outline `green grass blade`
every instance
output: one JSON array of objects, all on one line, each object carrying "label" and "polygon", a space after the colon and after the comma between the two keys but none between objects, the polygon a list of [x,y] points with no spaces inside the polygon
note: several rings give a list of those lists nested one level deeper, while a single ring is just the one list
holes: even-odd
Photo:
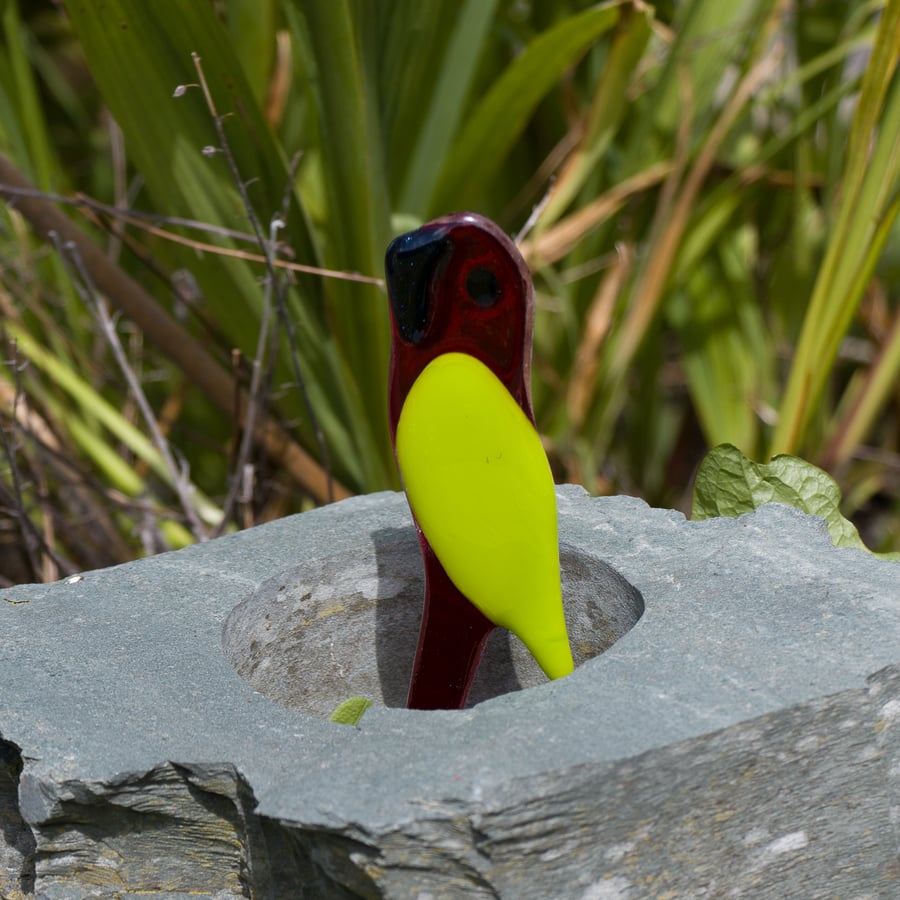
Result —
[{"label": "green grass blade", "polygon": [[[811,417],[820,399],[842,339],[852,319],[875,260],[869,248],[886,215],[897,215],[888,202],[900,176],[900,80],[897,76],[897,65],[900,54],[900,0],[888,0],[882,16],[851,131],[839,208],[806,315],[771,447],[770,454],[791,452],[802,446]],[[862,265],[868,260],[867,271]]]},{"label": "green grass blade", "polygon": [[240,59],[247,80],[260,107],[265,105],[274,58],[275,48],[276,7],[274,0],[225,0],[225,23],[236,54]]},{"label": "green grass blade", "polygon": [[652,8],[646,7],[625,17],[615,32],[603,71],[599,79],[585,126],[585,135],[561,175],[539,219],[539,234],[558,219],[595,171],[599,162],[608,149],[628,107],[628,88],[635,76],[635,69],[641,60],[651,34]]},{"label": "green grass blade", "polygon": [[[834,434],[822,457],[822,464],[829,467],[845,462],[870,433],[896,390],[900,375],[900,312],[896,312],[893,325],[876,357],[867,371],[856,383],[851,382],[838,410],[838,422],[834,429]],[[863,283],[856,288],[863,291],[870,273],[882,251],[889,236],[890,228],[900,213],[900,194],[894,200],[870,249],[870,257],[861,267]]]},{"label": "green grass blade", "polygon": [[[173,483],[172,474],[165,465],[160,454],[149,439],[60,358],[45,350],[23,329],[7,324],[9,335],[16,341],[23,355],[42,371],[77,404],[82,411],[92,417],[139,459],[143,460],[164,483],[171,487]],[[217,523],[221,517],[221,510],[199,491],[194,491],[191,498],[195,509],[202,518],[209,523]]]},{"label": "green grass blade", "polygon": [[[289,19],[295,32],[307,31],[299,43],[309,46],[313,55],[310,84],[318,114],[323,178],[328,207],[322,230],[327,235],[323,258],[330,267],[379,276],[383,270],[383,254],[391,234],[386,182],[381,152],[382,139],[372,79],[366,79],[367,61],[361,48],[366,42],[346,0],[316,0],[291,6]],[[358,440],[356,451],[359,463],[365,467],[365,484],[372,490],[396,483],[387,425],[386,406],[390,329],[385,294],[374,288],[331,281],[323,287],[329,300],[329,324],[350,370],[357,374],[347,398]]]},{"label": "green grass blade", "polygon": [[501,165],[539,102],[557,82],[564,71],[571,67],[597,39],[616,25],[621,20],[623,3],[615,1],[594,6],[579,14],[568,17],[535,38],[509,66],[469,116],[452,149],[436,186],[429,211],[434,215],[477,206],[476,197],[487,191],[490,180]]},{"label": "green grass blade", "polygon": [[[424,103],[425,116],[414,144],[414,151],[406,169],[396,205],[397,210],[422,218],[429,208],[431,196],[464,112],[464,103],[469,93],[481,52],[493,18],[497,0],[468,0],[461,4],[445,47],[443,64],[439,66],[432,94]],[[428,4],[420,4],[420,8],[427,8]]]}]

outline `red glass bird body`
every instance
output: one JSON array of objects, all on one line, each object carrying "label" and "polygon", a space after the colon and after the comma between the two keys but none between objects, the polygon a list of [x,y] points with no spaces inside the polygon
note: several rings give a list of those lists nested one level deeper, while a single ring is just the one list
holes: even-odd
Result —
[{"label": "red glass bird body", "polygon": [[572,665],[561,604],[553,482],[534,425],[530,393],[533,293],[529,271],[511,240],[492,222],[474,214],[456,214],[439,219],[394,240],[386,253],[386,271],[393,326],[389,395],[390,434],[417,527],[425,568],[426,589],[423,617],[407,704],[409,708],[463,708],[489,632],[499,623],[519,635],[551,678],[569,673]]}]

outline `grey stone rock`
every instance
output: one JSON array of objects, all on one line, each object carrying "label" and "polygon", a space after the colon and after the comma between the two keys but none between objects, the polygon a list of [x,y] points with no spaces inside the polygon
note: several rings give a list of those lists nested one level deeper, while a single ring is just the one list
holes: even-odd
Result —
[{"label": "grey stone rock", "polygon": [[[358,498],[201,545],[47,586],[22,586],[0,592],[0,896],[81,897],[490,897],[603,899],[649,897],[892,897],[900,895],[900,565],[831,546],[820,522],[786,507],[767,506],[748,516],[695,523],[630,498],[589,499],[579,488],[561,488],[558,495],[567,617],[580,665],[568,679],[547,683],[512,639],[495,636],[471,708],[451,713],[401,709],[417,626],[422,574],[404,497],[390,493]],[[355,693],[377,701],[356,728],[332,724],[326,714]]]},{"label": "grey stone rock", "polygon": [[[382,706],[404,707],[418,636],[424,590],[424,579],[418,542],[411,534],[406,539],[315,559],[270,578],[228,615],[223,631],[224,653],[240,675],[265,696],[297,711],[328,718],[335,708],[335,698],[363,696]],[[636,623],[644,610],[640,593],[608,565],[577,549],[563,544],[560,554],[568,632],[576,666],[603,652]],[[470,696],[470,706],[508,692],[548,681],[525,646],[513,634],[497,628],[490,636]]]}]

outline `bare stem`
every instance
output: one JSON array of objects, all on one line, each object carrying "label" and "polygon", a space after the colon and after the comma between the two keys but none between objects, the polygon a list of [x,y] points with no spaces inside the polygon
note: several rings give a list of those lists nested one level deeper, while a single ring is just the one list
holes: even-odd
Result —
[{"label": "bare stem", "polygon": [[[65,205],[119,219],[157,237],[201,251],[216,255],[224,255],[252,262],[266,263],[264,256],[191,239],[156,226],[161,224],[201,231],[235,241],[256,244],[256,236],[239,230],[187,218],[161,215],[131,208],[125,209],[103,203],[80,193],[72,197],[4,183],[0,185],[0,192],[11,198],[18,197],[44,200]],[[383,287],[385,281],[379,277],[364,275],[356,272],[337,270],[314,266],[274,257],[272,263],[277,269]],[[277,244],[273,250],[284,255],[291,255],[291,249],[285,244]]]},{"label": "bare stem", "polygon": [[[221,532],[232,513],[233,506],[238,497],[245,498],[248,504],[252,498],[252,489],[248,498],[246,488],[248,483],[247,470],[251,467],[249,462],[257,413],[262,397],[262,377],[271,327],[270,322],[272,306],[273,280],[267,277],[265,283],[263,304],[256,349],[252,363],[250,384],[243,431],[229,490],[223,508],[223,517],[217,529],[217,534]],[[278,230],[284,223],[276,217],[270,225],[270,246],[274,246]]]},{"label": "bare stem", "polygon": [[[334,500],[334,484],[326,441],[310,399],[296,350],[297,344],[293,327],[288,314],[283,281],[278,278],[271,244],[265,240],[258,218],[254,210],[223,127],[223,117],[219,115],[205,77],[199,55],[191,53],[198,75],[198,80],[214,124],[219,141],[218,149],[224,155],[246,211],[253,232],[264,257],[267,276],[267,290],[273,290],[281,321],[287,332],[291,349],[292,368],[313,430],[316,436],[322,466],[327,477],[327,494],[329,503]],[[289,206],[289,184],[284,196],[284,205]],[[293,165],[289,182],[293,182]],[[286,219],[286,213],[281,218],[282,224]]]},{"label": "bare stem", "polygon": [[[7,157],[0,153],[0,197],[15,206],[42,240],[49,241],[49,235],[54,232],[65,242],[72,241],[99,292],[136,324],[146,336],[162,350],[214,405],[227,414],[235,413],[235,395],[238,399],[238,413],[241,417],[245,399],[243,390],[204,346],[184,327],[173,319],[145,289],[119,267],[112,264],[101,250],[78,228],[51,203],[44,199]],[[296,483],[319,502],[328,500],[327,478],[322,465],[303,449],[273,416],[267,414],[257,427],[257,438],[269,455],[278,460]],[[351,491],[336,481],[333,492],[339,497],[349,496]]]},{"label": "bare stem", "polygon": [[[60,571],[70,573],[74,569],[57,554],[27,513],[24,497],[23,481],[14,444],[5,428],[0,423],[0,439],[4,455],[8,461],[11,480],[11,492],[6,489],[5,485],[0,484],[0,489],[5,498],[9,514],[17,520],[24,545],[34,577],[44,580],[54,580]],[[10,420],[12,434],[18,426],[18,406],[22,395],[21,382],[21,365],[16,357],[9,364],[13,370],[15,385]],[[43,564],[42,555],[46,558],[47,566]]]},{"label": "bare stem", "polygon": [[[194,536],[199,541],[205,541],[210,537],[192,503],[193,487],[190,482],[186,466],[177,464],[170,445],[160,430],[155,416],[138,378],[130,365],[111,316],[95,290],[89,274],[74,243],[57,244],[62,258],[70,262],[74,270],[73,282],[82,298],[98,322],[143,417],[155,445],[169,474],[184,514]],[[57,240],[57,235],[50,236]]]}]

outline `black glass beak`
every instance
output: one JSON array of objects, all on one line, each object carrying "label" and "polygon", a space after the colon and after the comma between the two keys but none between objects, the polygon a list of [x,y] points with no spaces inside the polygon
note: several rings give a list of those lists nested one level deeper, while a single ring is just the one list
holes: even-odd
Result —
[{"label": "black glass beak", "polygon": [[385,264],[387,289],[398,331],[406,342],[414,344],[420,343],[426,332],[429,320],[430,287],[435,271],[453,248],[446,229],[424,227],[400,236],[393,240],[386,251]]}]

